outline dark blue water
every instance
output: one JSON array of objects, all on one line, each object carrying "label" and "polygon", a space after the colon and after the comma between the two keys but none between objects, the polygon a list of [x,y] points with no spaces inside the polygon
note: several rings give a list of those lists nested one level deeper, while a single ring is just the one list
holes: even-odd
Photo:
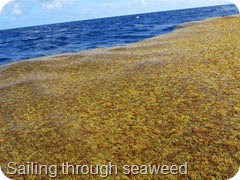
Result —
[{"label": "dark blue water", "polygon": [[101,47],[108,47],[118,45],[123,45],[135,42],[158,35],[168,33],[174,30],[179,24],[187,22],[201,20],[212,17],[222,17],[237,14],[238,12],[237,8],[233,5],[226,5],[224,6],[219,6],[199,8],[162,12],[134,15],[108,18],[82,21],[49,25],[31,27],[7,30],[0,31],[0,65],[16,61],[32,58],[64,53],[79,52],[83,50],[91,49]]}]

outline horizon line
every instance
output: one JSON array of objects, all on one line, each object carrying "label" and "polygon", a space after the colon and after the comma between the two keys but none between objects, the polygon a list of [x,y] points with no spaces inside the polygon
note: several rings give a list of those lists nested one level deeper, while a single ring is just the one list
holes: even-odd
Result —
[{"label": "horizon line", "polygon": [[141,13],[126,14],[114,16],[99,17],[87,19],[82,19],[70,21],[65,21],[53,23],[41,24],[37,25],[23,26],[13,28],[1,29],[0,30],[1,31],[10,30],[26,28],[37,27],[41,26],[54,25],[66,23],[71,23],[85,21],[97,20],[111,18],[121,17],[128,16],[141,15],[155,13],[167,12],[174,11],[178,11],[192,9],[205,8],[209,7],[224,6],[230,6],[228,5],[237,6],[233,3],[230,3],[226,4],[220,4],[208,6],[195,7],[187,8],[178,9],[174,9],[159,11],[145,12]]}]

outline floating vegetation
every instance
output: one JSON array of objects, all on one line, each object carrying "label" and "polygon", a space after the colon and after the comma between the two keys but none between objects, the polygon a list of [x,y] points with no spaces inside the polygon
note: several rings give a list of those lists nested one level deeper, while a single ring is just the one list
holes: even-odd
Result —
[{"label": "floating vegetation", "polygon": [[[188,174],[184,176],[180,175],[149,176],[133,175],[125,175],[120,172],[117,176],[109,177],[111,179],[175,179],[179,178],[200,179],[228,179],[237,173],[240,162],[240,45],[239,17],[228,17],[208,20],[200,23],[196,23],[176,30],[172,33],[126,46],[103,49],[98,49],[77,54],[64,55],[37,60],[20,62],[0,68],[0,137],[1,149],[0,158],[1,166],[5,166],[8,162],[13,161],[20,165],[29,162],[36,162],[44,164],[60,164],[65,161],[74,164],[101,165],[110,162],[119,166],[127,164],[132,165],[179,164],[188,163]],[[72,175],[69,179],[90,179],[101,178],[97,176]],[[23,176],[22,179],[33,179],[37,176]]]}]

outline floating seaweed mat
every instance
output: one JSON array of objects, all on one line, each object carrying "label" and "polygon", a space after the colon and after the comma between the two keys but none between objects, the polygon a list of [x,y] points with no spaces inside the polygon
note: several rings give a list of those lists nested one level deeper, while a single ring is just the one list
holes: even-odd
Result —
[{"label": "floating seaweed mat", "polygon": [[[167,175],[157,174],[137,175],[124,173],[121,169],[117,174],[109,176],[108,179],[151,179],[228,179],[237,173],[240,162],[240,46],[239,17],[209,19],[207,21],[184,25],[169,34],[149,39],[136,43],[127,46],[93,50],[75,54],[62,55],[15,63],[0,68],[0,140],[1,146],[0,161],[2,167],[7,168],[8,162],[14,162],[11,167],[32,162],[48,165],[60,165],[65,162],[77,165],[101,165],[111,163],[119,167],[126,165],[180,165],[187,163],[187,174]],[[99,175],[73,175],[65,176],[59,172],[58,177],[68,179],[101,179]],[[38,176],[26,175],[22,176],[14,175],[9,177],[20,179],[43,179],[49,176],[43,174]]]}]

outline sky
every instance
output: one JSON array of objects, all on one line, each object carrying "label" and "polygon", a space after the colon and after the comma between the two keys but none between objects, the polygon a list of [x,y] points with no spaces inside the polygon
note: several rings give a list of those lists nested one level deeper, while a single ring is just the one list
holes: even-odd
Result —
[{"label": "sky", "polygon": [[[2,10],[0,14],[0,30],[5,29],[39,25],[73,21],[106,17],[134,14],[152,12],[164,11],[169,10],[190,8],[225,4],[229,4],[232,2],[225,0],[13,0],[5,5]],[[7,0],[0,0],[0,3],[4,1],[9,1]]]}]

